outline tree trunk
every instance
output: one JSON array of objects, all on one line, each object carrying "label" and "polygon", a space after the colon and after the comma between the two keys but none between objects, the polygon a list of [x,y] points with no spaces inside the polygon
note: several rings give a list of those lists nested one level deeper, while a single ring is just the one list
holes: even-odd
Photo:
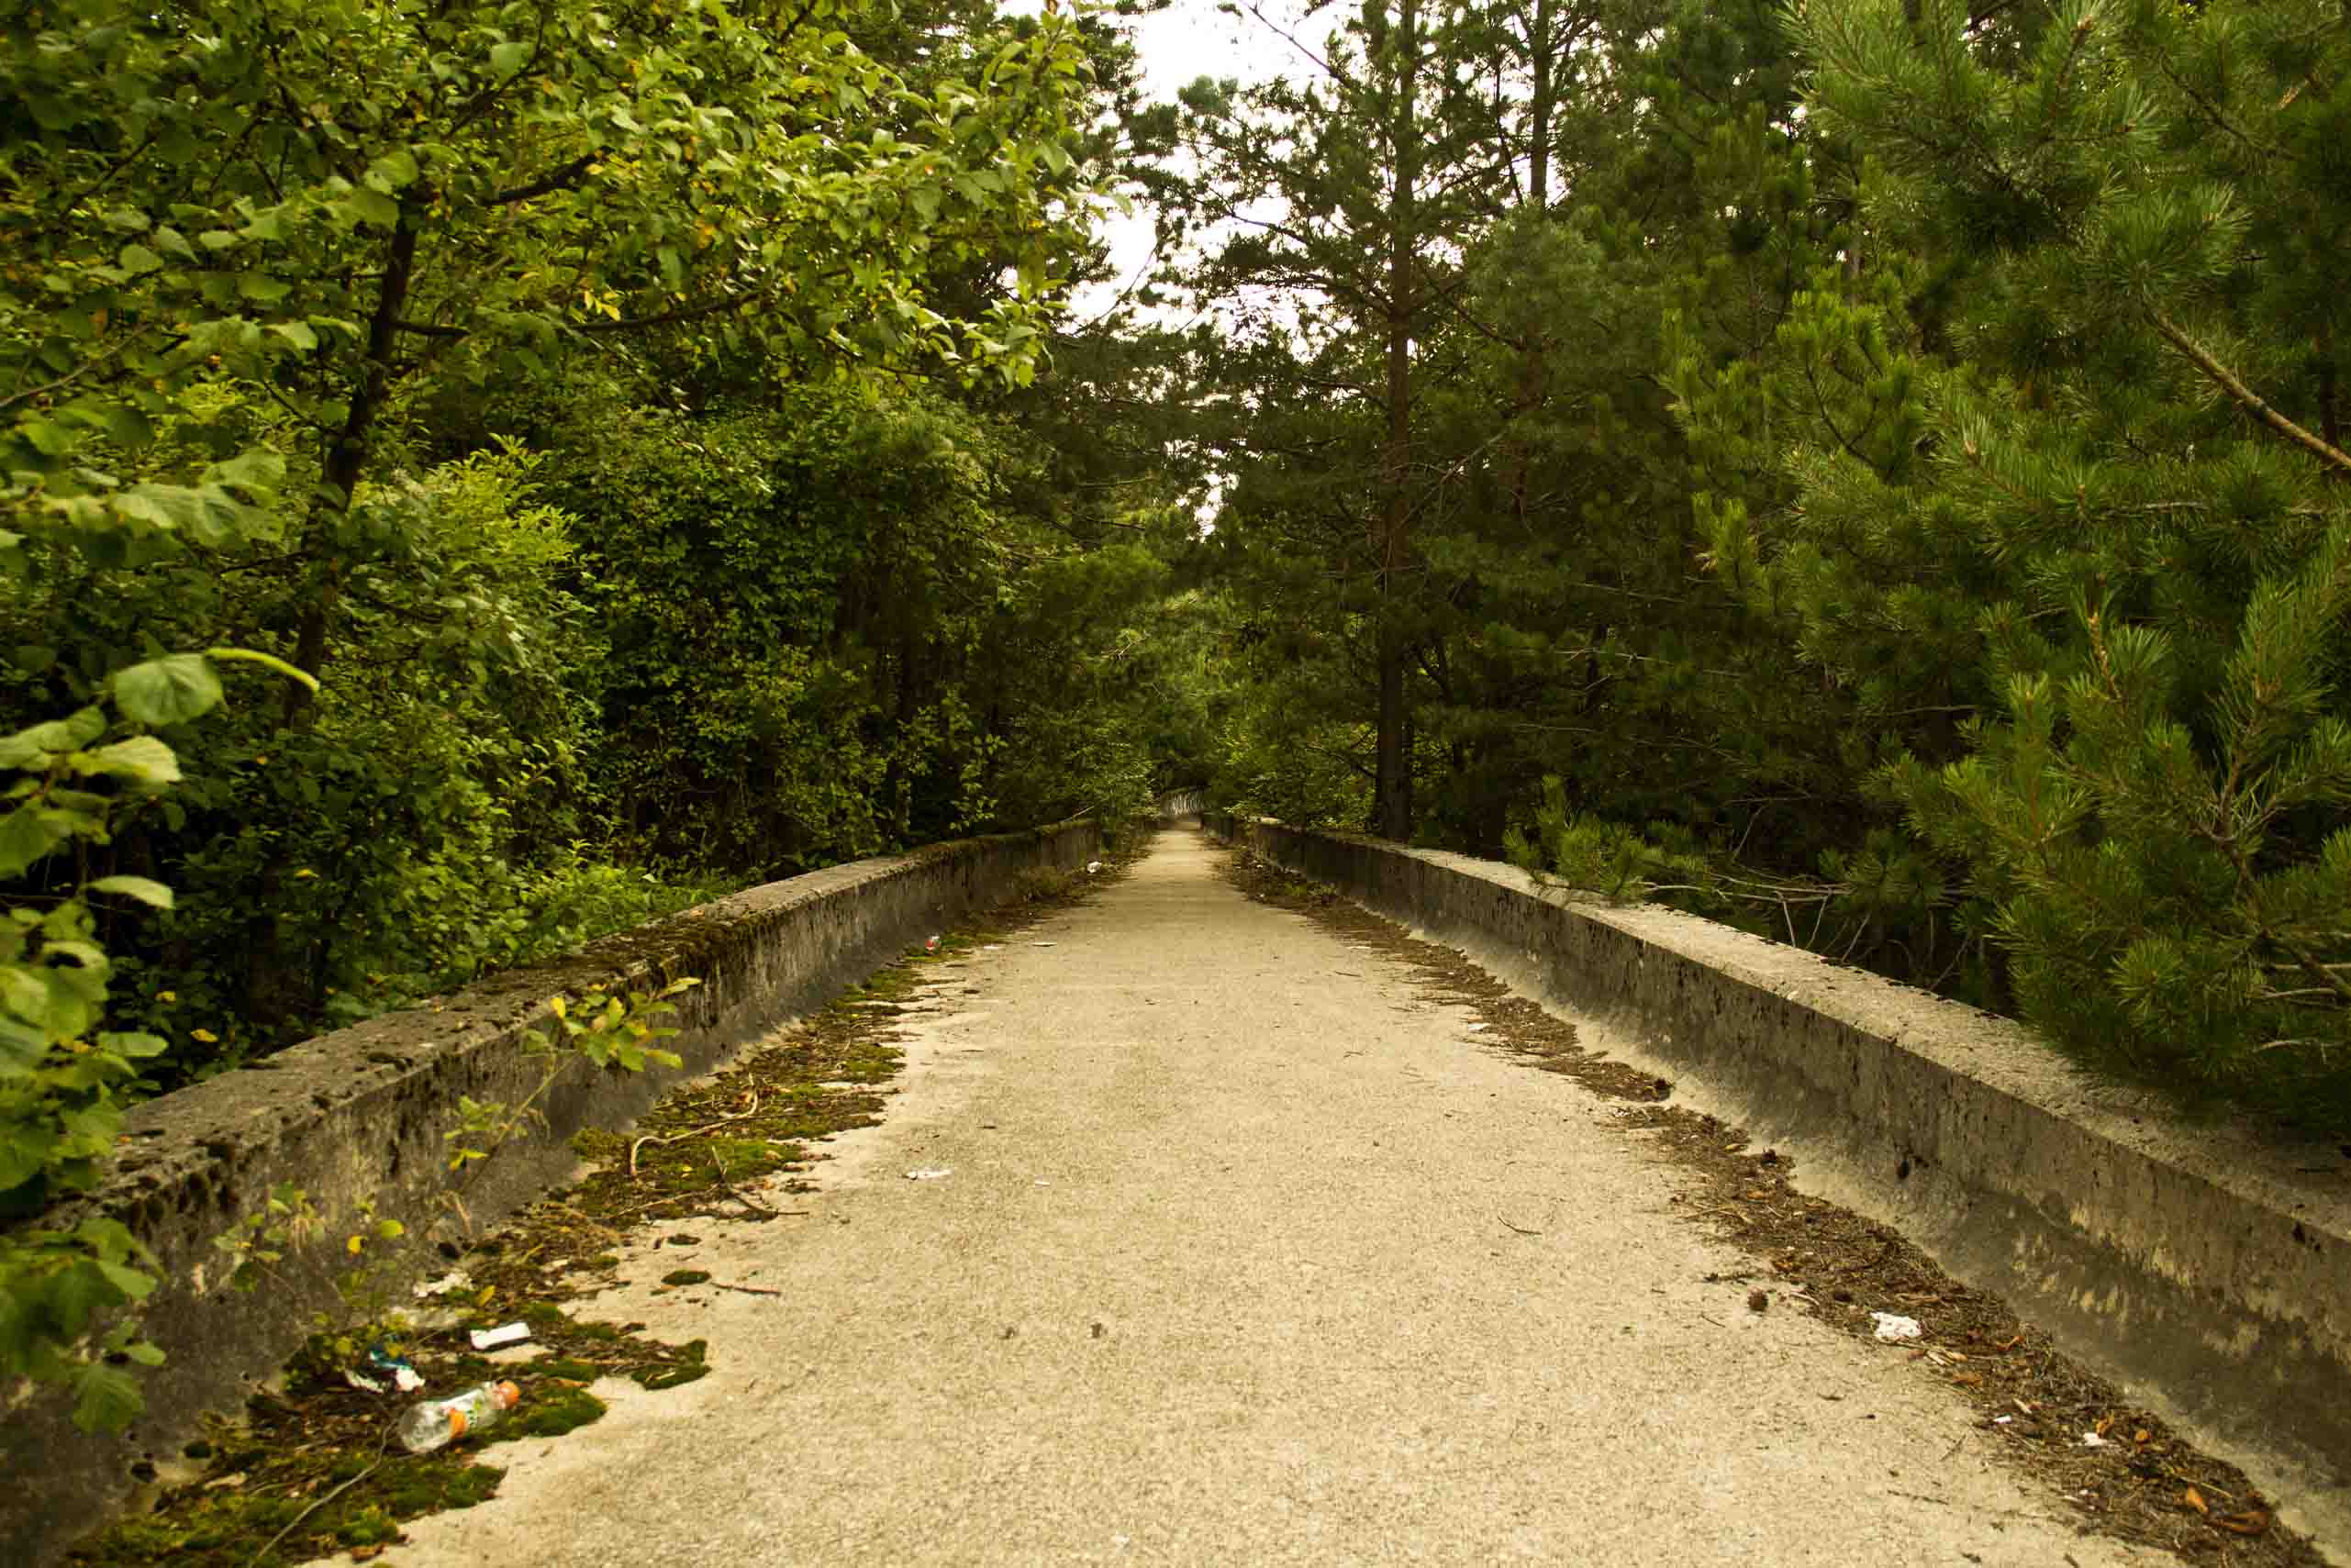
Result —
[{"label": "tree trunk", "polygon": [[1530,172],[1529,201],[1538,212],[1547,211],[1550,203],[1551,124],[1555,95],[1554,74],[1554,0],[1535,0],[1529,39],[1532,81],[1529,111]]},{"label": "tree trunk", "polygon": [[1411,333],[1415,307],[1413,270],[1417,245],[1415,198],[1420,155],[1415,98],[1420,49],[1417,0],[1401,0],[1388,72],[1394,95],[1390,117],[1395,174],[1390,210],[1387,288],[1386,393],[1387,428],[1379,464],[1384,495],[1378,551],[1377,652],[1378,706],[1376,761],[1375,818],[1378,835],[1397,841],[1409,840],[1412,819],[1410,762],[1406,742],[1409,718],[1408,644],[1400,620],[1409,553],[1410,509],[1408,487],[1411,444]]},{"label": "tree trunk", "polygon": [[[1539,215],[1547,213],[1550,202],[1551,125],[1555,97],[1555,41],[1553,35],[1554,0],[1535,0],[1528,38],[1531,86],[1528,124],[1530,164],[1528,205]],[[1511,417],[1515,425],[1540,407],[1545,400],[1544,344],[1540,335],[1532,334],[1521,347],[1521,358]],[[1527,518],[1531,458],[1529,442],[1522,432],[1510,437],[1506,460],[1511,517],[1523,527]]]},{"label": "tree trunk", "polygon": [[[296,622],[292,662],[317,677],[329,662],[330,632],[343,584],[344,566],[335,537],[364,472],[374,425],[391,392],[399,319],[413,284],[418,238],[414,214],[405,207],[387,249],[384,278],[345,422],[324,454],[321,492],[306,522],[304,547],[319,563]],[[331,935],[307,939],[280,914],[280,899],[290,884],[292,865],[282,850],[263,867],[251,917],[247,923],[248,954],[242,1011],[262,1031],[279,1031],[316,1012],[324,1000]],[[315,695],[307,684],[288,681],[281,710],[282,723],[288,729],[305,728],[312,718]]]},{"label": "tree trunk", "polygon": [[[330,534],[334,524],[350,508],[370,452],[373,426],[388,397],[396,376],[393,363],[399,322],[413,284],[419,235],[413,212],[404,206],[387,250],[384,272],[366,348],[344,424],[327,450],[322,467],[322,494],[310,511],[305,546],[325,558],[314,591],[298,618],[293,663],[316,677],[329,658],[329,635],[342,585],[342,566]],[[288,682],[283,717],[289,728],[300,721],[315,696],[303,683]]]}]

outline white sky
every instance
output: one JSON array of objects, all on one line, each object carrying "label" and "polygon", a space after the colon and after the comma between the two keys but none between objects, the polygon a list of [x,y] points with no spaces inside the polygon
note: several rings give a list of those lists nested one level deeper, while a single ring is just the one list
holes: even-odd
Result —
[{"label": "white sky", "polygon": [[[1142,17],[1112,18],[1136,42],[1147,99],[1171,103],[1182,88],[1203,76],[1252,83],[1270,79],[1302,63],[1293,47],[1242,7],[1240,16],[1220,13],[1216,0],[1175,0],[1166,9]],[[1101,226],[1119,280],[1109,285],[1081,291],[1072,305],[1080,319],[1104,311],[1152,265],[1153,224],[1150,213],[1140,208],[1132,217],[1111,217]],[[1303,39],[1318,44],[1336,21],[1336,14],[1300,23],[1311,0],[1260,0],[1267,13],[1297,29]],[[1041,0],[1003,0],[1001,7],[1008,14],[1034,15],[1041,9]]]}]

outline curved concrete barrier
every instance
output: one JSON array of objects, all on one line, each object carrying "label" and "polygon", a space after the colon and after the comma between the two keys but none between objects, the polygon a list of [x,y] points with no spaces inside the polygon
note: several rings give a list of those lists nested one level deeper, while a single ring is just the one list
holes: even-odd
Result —
[{"label": "curved concrete barrier", "polygon": [[1602,1049],[1679,1078],[1676,1092],[1796,1155],[1806,1187],[1902,1229],[1964,1282],[2000,1294],[2087,1363],[2106,1372],[2259,1476],[2281,1477],[2290,1510],[2323,1540],[2351,1543],[2351,1151],[2326,1144],[2287,1146],[2242,1126],[2186,1127],[2151,1097],[2088,1084],[2019,1024],[1700,918],[1665,909],[1575,902],[1505,864],[1208,812],[1206,828],[1478,960],[1496,973],[1594,1025]]},{"label": "curved concrete barrier", "polygon": [[[31,1564],[53,1559],[132,1487],[131,1465],[174,1456],[208,1409],[238,1414],[255,1382],[273,1375],[307,1335],[313,1312],[334,1307],[341,1220],[362,1202],[424,1234],[448,1220],[445,1131],[457,1120],[459,1099],[519,1102],[538,1084],[542,1069],[525,1053],[523,1031],[546,1022],[553,997],[615,986],[649,990],[687,974],[704,983],[677,1000],[681,1069],[621,1076],[576,1064],[540,1103],[545,1119],[508,1144],[467,1185],[464,1206],[476,1226],[492,1226],[570,1173],[572,1134],[587,1126],[625,1126],[677,1080],[709,1071],[783,1019],[807,1013],[969,911],[1002,901],[1022,871],[1081,866],[1100,846],[1097,824],[1086,822],[934,846],[907,855],[858,862],[752,888],[594,944],[575,957],[499,973],[430,1007],[384,1016],[292,1048],[251,1067],[145,1103],[128,1117],[129,1147],[107,1184],[72,1209],[43,1218],[68,1224],[93,1211],[120,1219],[155,1252],[163,1280],[145,1307],[145,1329],[170,1359],[143,1380],[148,1411],[124,1437],[96,1440],[73,1431],[55,1394],[32,1401],[25,1385],[6,1389],[0,1462],[0,1562]],[[214,1241],[282,1183],[306,1189],[333,1231],[290,1253],[277,1272],[288,1284],[246,1294],[228,1287]]]}]

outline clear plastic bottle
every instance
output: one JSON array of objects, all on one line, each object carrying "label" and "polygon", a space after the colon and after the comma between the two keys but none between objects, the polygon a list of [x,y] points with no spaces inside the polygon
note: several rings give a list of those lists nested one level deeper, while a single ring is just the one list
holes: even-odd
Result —
[{"label": "clear plastic bottle", "polygon": [[397,1434],[404,1447],[411,1453],[428,1452],[495,1425],[519,1402],[520,1391],[513,1382],[485,1383],[447,1398],[424,1401],[411,1407],[401,1418]]}]

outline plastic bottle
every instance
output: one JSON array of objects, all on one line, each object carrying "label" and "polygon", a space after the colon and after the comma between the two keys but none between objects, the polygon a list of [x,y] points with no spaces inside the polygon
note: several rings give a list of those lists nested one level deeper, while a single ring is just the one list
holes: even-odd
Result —
[{"label": "plastic bottle", "polygon": [[485,1383],[447,1398],[421,1402],[409,1409],[401,1419],[397,1435],[404,1447],[412,1454],[435,1451],[464,1437],[494,1426],[519,1402],[520,1391],[513,1382]]}]

